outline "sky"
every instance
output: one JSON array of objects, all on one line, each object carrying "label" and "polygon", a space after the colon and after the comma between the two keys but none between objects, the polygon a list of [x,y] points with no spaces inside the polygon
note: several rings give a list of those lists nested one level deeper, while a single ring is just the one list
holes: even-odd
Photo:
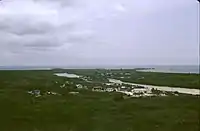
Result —
[{"label": "sky", "polygon": [[194,0],[2,0],[0,3],[0,66],[76,66],[125,65],[129,66],[134,65],[194,65],[199,64],[198,17],[199,4]]}]

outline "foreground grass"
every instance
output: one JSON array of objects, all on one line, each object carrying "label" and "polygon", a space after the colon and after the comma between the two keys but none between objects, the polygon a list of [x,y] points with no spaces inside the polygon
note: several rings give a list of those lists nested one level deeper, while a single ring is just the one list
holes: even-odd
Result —
[{"label": "foreground grass", "polygon": [[[69,95],[67,89],[62,89],[53,82],[57,81],[61,83],[67,79],[53,76],[51,71],[2,71],[0,74],[0,130],[3,131],[135,131],[133,130],[142,131],[152,130],[155,131],[199,131],[199,112],[200,110],[199,105],[200,101],[198,97],[183,95],[179,97],[171,96],[165,97],[143,98],[120,99],[116,100],[114,99],[117,94],[109,93],[98,93],[87,91],[82,91],[77,95]],[[44,91],[47,90],[55,91],[61,94],[61,96],[45,96],[37,98],[31,96],[26,93],[31,89],[40,89]]]}]

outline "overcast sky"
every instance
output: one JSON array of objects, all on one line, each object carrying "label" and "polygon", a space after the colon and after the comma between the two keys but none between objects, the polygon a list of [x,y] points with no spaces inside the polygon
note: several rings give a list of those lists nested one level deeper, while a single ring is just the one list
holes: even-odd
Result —
[{"label": "overcast sky", "polygon": [[2,0],[0,3],[0,66],[23,65],[50,65],[69,66],[74,65],[78,66],[95,65],[133,65],[184,64],[198,64],[199,55],[198,32],[198,10],[199,6],[196,0]]}]

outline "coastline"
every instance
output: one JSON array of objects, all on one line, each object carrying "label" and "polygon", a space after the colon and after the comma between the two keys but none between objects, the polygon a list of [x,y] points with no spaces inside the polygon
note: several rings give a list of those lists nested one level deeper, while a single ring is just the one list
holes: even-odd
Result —
[{"label": "coastline", "polygon": [[192,67],[187,69],[187,66],[185,67],[180,66],[179,68],[177,67],[172,68],[174,67],[166,67],[160,68],[162,67],[158,68],[160,67],[156,68],[157,67],[153,68],[150,68],[136,69],[137,72],[149,72],[164,73],[171,73],[186,74],[200,74],[200,71],[198,66],[190,66]]},{"label": "coastline", "polygon": [[152,73],[150,72],[155,73],[168,73],[177,74],[175,73],[182,74],[200,74],[200,72],[185,72],[177,71],[173,71],[167,70],[169,71],[165,70],[155,70],[157,69],[153,70],[152,69],[150,70],[135,70],[138,72],[148,72]]},{"label": "coastline", "polygon": [[133,85],[142,86],[146,88],[153,89],[153,88],[158,90],[163,91],[176,92],[176,91],[183,94],[198,95],[200,95],[200,89],[193,89],[189,88],[175,87],[163,86],[149,85],[145,84],[141,84],[126,82],[120,80],[114,79],[109,79],[109,82],[118,84],[122,84]]}]

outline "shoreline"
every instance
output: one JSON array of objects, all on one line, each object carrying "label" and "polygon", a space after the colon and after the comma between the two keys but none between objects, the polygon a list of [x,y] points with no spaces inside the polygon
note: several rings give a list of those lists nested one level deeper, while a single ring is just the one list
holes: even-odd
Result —
[{"label": "shoreline", "polygon": [[163,70],[159,69],[161,70],[157,69],[146,69],[144,70],[135,70],[138,72],[143,72],[156,73],[165,73],[178,74],[200,74],[200,72],[188,72],[184,71],[186,72],[181,71],[177,71],[167,70]]},{"label": "shoreline", "polygon": [[161,86],[149,85],[143,84],[139,84],[127,82],[124,82],[120,80],[114,79],[109,79],[108,78],[109,82],[113,83],[122,84],[135,85],[142,86],[146,88],[152,89],[152,88],[162,91],[176,92],[177,91],[179,93],[194,95],[200,95],[200,89],[195,89],[185,88],[177,87]]}]

